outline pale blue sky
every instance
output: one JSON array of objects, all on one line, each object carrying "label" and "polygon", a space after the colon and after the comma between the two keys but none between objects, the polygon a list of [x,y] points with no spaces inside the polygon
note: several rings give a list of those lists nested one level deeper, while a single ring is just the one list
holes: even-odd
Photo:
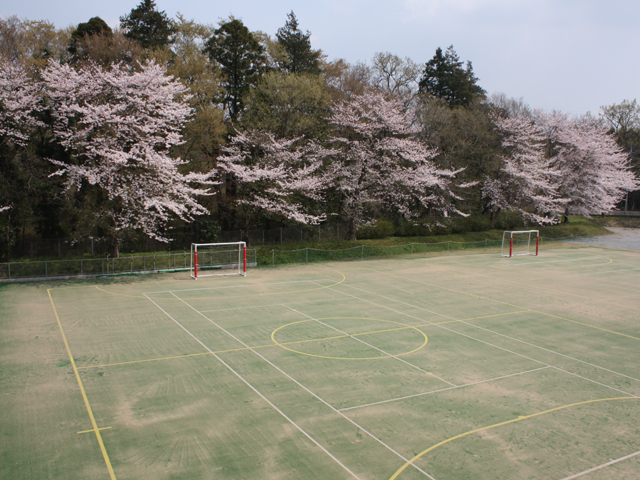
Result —
[{"label": "pale blue sky", "polygon": [[[596,115],[600,106],[640,97],[640,64],[637,51],[640,46],[640,31],[635,24],[640,16],[640,2],[633,0],[404,0],[400,1],[360,0],[243,0],[230,1],[208,0],[155,0],[158,7],[172,17],[178,12],[201,23],[214,24],[232,14],[243,21],[252,30],[261,30],[273,36],[286,21],[286,14],[293,9],[302,29],[312,31],[312,46],[324,50],[329,59],[344,58],[351,63],[370,60],[374,53],[387,51],[422,64],[430,59],[438,46],[445,48],[452,44],[462,60],[471,60],[480,85],[490,93],[501,92],[516,98],[523,97],[533,108],[554,109],[577,115],[590,111]],[[12,15],[33,20],[48,20],[60,27],[87,21],[90,17],[99,16],[113,27],[118,25],[120,16],[129,12],[141,0],[0,0],[0,18]]]}]

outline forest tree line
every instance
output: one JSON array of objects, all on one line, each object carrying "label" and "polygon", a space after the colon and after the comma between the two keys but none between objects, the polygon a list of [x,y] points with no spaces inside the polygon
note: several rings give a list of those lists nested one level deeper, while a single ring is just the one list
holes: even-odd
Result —
[{"label": "forest tree line", "polygon": [[370,61],[351,64],[342,59],[331,60],[310,45],[310,32],[302,30],[293,11],[275,35],[250,31],[239,18],[230,17],[213,26],[159,12],[153,0],[145,0],[120,18],[120,29],[112,29],[99,16],[61,31],[46,21],[0,18],[0,258],[10,258],[12,246],[33,238],[108,238],[114,254],[126,239],[144,236],[164,241],[177,236],[211,242],[220,230],[242,230],[339,221],[348,223],[351,239],[366,228],[369,233],[415,235],[450,230],[454,224],[473,230],[553,224],[571,214],[598,215],[616,208],[640,209],[639,181],[640,108],[634,99],[603,107],[598,114],[572,118],[561,113],[533,110],[522,100],[484,92],[470,62],[462,62],[453,47],[437,49],[432,59],[421,65],[388,52],[376,53]]}]

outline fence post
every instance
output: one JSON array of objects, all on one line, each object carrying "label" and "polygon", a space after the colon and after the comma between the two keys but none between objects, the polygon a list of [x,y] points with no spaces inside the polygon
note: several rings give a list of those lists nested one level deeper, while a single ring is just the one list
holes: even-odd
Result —
[{"label": "fence post", "polygon": [[308,263],[308,248],[309,247],[305,248],[306,256],[306,263]]},{"label": "fence post", "polygon": [[484,253],[486,253],[487,249],[487,239],[485,239],[485,244]]},{"label": "fence post", "polygon": [[361,245],[361,259],[363,259],[364,255],[364,245]]},{"label": "fence post", "polygon": [[275,266],[275,251],[276,250],[272,249],[272,266]]},{"label": "fence post", "polygon": [[8,262],[8,278],[11,279],[11,264],[12,263]]},{"label": "fence post", "polygon": [[45,261],[45,277],[48,277],[48,263],[49,262]]},{"label": "fence post", "polygon": [[83,261],[81,258],[81,275],[83,275]]}]

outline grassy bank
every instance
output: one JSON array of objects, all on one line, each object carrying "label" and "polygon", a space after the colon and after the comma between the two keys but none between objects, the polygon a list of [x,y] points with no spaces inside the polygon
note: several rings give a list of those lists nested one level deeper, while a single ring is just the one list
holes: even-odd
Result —
[{"label": "grassy bank", "polygon": [[[487,240],[498,241],[502,239],[503,230],[489,230],[488,231],[472,232],[457,234],[405,237],[389,237],[381,239],[370,239],[316,243],[301,243],[281,245],[274,245],[256,246],[258,256],[262,256],[274,249],[281,251],[311,248],[325,250],[345,249],[363,245],[372,247],[379,246],[396,246],[417,243],[476,242]],[[563,224],[537,228],[540,232],[541,237],[557,239],[572,236],[594,236],[611,234],[608,230],[591,219],[579,216],[571,216],[569,222]]]}]

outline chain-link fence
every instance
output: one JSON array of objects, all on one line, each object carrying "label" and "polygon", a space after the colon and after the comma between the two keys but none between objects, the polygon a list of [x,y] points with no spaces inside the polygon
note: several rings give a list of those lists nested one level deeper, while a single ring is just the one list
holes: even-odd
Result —
[{"label": "chain-link fence", "polygon": [[[315,226],[286,227],[269,229],[226,231],[221,232],[214,238],[198,238],[181,235],[181,238],[166,242],[162,242],[145,237],[132,238],[123,240],[119,248],[121,254],[127,254],[143,252],[165,252],[179,250],[190,250],[191,243],[220,242],[231,242],[244,241],[250,246],[279,245],[295,243],[322,243],[332,241],[347,240],[348,224],[340,224],[336,223]],[[81,256],[88,255],[106,256],[110,251],[110,243],[105,239],[88,237],[80,240],[59,239],[22,239],[11,247],[11,258],[18,258],[22,259]]]},{"label": "chain-link fence", "polygon": [[[135,274],[187,270],[191,268],[190,252],[178,253],[123,256],[115,258],[55,260],[40,261],[12,262],[0,263],[0,280],[40,279],[82,277],[96,277],[101,276]],[[257,255],[255,249],[247,249],[247,266],[252,267],[257,266]]]},{"label": "chain-link fence", "polygon": [[[293,250],[287,249],[263,249],[259,252],[254,248],[247,248],[247,266],[251,268],[334,261],[353,261],[396,256],[429,255],[439,255],[453,253],[500,253],[502,240],[485,240],[466,242],[412,243],[401,245],[382,246],[362,245],[339,249],[302,248]],[[119,275],[186,270],[190,268],[190,252],[154,254],[123,256],[115,258],[33,261],[0,263],[0,281],[8,281],[28,279],[69,278],[69,277]],[[560,238],[541,238],[541,245],[548,245],[554,242],[580,241],[580,237],[571,236]]]}]

